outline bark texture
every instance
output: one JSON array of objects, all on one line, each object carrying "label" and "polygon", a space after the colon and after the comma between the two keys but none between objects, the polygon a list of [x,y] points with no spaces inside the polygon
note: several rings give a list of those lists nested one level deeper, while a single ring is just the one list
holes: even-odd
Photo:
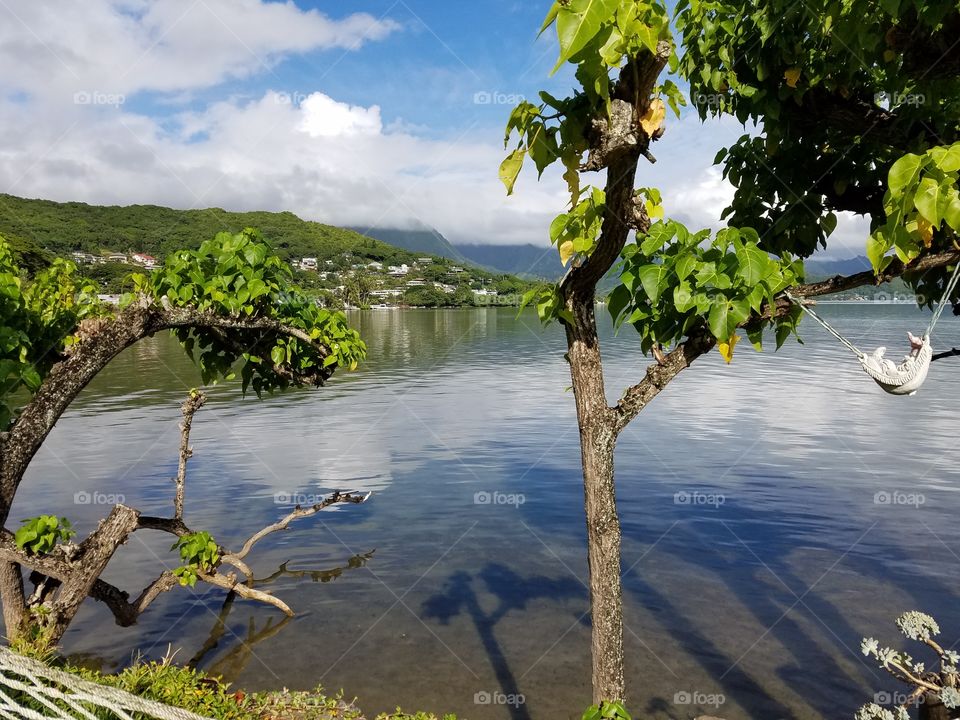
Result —
[{"label": "bark texture", "polygon": [[607,404],[601,355],[595,315],[595,287],[618,259],[632,230],[646,231],[650,224],[642,205],[636,203],[634,186],[639,157],[651,158],[648,145],[657,138],[647,135],[638,121],[649,109],[652,90],[670,55],[670,46],[662,42],[657,52],[627,64],[614,89],[610,116],[594,121],[591,148],[584,170],[607,169],[606,206],[600,237],[588,259],[569,271],[559,286],[567,309],[573,315],[573,323],[566,323],[568,354],[580,435],[587,534],[592,627],[592,682],[594,703],[625,700],[621,564],[621,531],[616,505],[614,469],[614,449],[620,427],[616,410]]}]

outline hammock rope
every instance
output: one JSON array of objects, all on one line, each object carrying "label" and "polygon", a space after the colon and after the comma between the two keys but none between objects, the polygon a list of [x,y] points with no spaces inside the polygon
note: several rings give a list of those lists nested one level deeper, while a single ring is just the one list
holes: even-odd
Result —
[{"label": "hammock rope", "polygon": [[960,263],[957,263],[950,281],[932,317],[925,333],[926,338],[931,336],[934,328],[938,321],[950,297],[953,293],[960,279]]},{"label": "hammock rope", "polygon": [[908,332],[911,342],[911,352],[898,366],[883,357],[886,347],[877,348],[871,355],[862,351],[832,326],[816,312],[788,291],[784,293],[788,299],[811,317],[843,345],[856,355],[864,371],[869,375],[887,392],[896,395],[913,395],[925,381],[933,354],[930,339],[945,307],[960,281],[960,263],[957,263],[938,304],[922,337],[915,338]]},{"label": "hammock rope", "polygon": [[7,720],[143,720],[150,718],[157,720],[207,720],[203,716],[181,709],[143,698],[119,689],[95,683],[20,655],[0,646],[0,718]]}]

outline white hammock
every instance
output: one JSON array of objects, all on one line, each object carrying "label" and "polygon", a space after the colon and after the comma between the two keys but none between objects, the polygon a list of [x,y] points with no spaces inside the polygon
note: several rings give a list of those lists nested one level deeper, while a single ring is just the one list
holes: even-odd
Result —
[{"label": "white hammock", "polygon": [[914,337],[909,334],[914,350],[898,364],[884,358],[886,347],[879,347],[870,355],[860,354],[859,358],[862,368],[887,392],[896,395],[913,395],[920,387],[926,379],[933,354],[929,335],[917,340],[922,344],[918,347],[913,343]]},{"label": "white hammock", "polygon": [[810,316],[857,356],[864,371],[885,391],[894,395],[913,395],[922,385],[926,378],[934,355],[930,339],[934,328],[960,279],[960,263],[958,263],[925,332],[920,339],[907,332],[911,345],[911,352],[898,364],[884,358],[886,348],[881,346],[868,355],[843,336],[816,312],[788,292],[785,293],[786,297]]},{"label": "white hammock", "polygon": [[[0,647],[0,716],[6,720],[101,720],[106,717],[122,720],[134,720],[134,716],[146,716],[161,720],[208,720],[201,716],[185,710],[146,699],[119,689],[98,684],[17,654],[6,648]],[[25,696],[30,696],[29,708]]]}]

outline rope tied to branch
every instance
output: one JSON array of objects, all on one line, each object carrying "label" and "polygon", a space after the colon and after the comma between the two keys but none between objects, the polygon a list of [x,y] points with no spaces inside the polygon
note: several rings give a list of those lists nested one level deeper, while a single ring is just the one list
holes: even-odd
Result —
[{"label": "rope tied to branch", "polygon": [[838,331],[815,311],[789,292],[783,293],[790,301],[811,317],[842,344],[857,356],[863,370],[886,392],[896,395],[913,395],[922,385],[926,379],[933,356],[931,337],[945,307],[960,281],[960,263],[957,263],[943,294],[922,336],[918,338],[907,332],[911,345],[911,352],[898,365],[883,357],[887,349],[881,346],[869,354],[861,350]]}]

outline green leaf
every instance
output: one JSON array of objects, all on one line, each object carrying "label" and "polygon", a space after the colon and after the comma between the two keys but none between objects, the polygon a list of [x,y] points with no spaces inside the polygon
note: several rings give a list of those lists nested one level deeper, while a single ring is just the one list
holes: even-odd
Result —
[{"label": "green leaf", "polygon": [[691,253],[684,253],[677,258],[674,266],[674,270],[679,280],[682,281],[686,279],[694,270],[697,264],[697,257]]},{"label": "green leaf", "polygon": [[946,208],[946,198],[941,192],[940,184],[931,177],[924,177],[920,182],[914,200],[915,206],[922,216],[934,227],[938,227],[942,218],[942,213]]},{"label": "green leaf", "polygon": [[960,194],[955,187],[952,191],[946,194],[947,202],[943,215],[945,222],[954,230],[960,232]]},{"label": "green leaf", "polygon": [[688,282],[681,282],[678,286],[674,288],[674,304],[677,310],[682,313],[686,313],[696,305],[696,301],[693,294],[691,286]]},{"label": "green leaf", "polygon": [[748,286],[752,287],[767,277],[772,269],[773,264],[768,255],[753,244],[746,244],[737,249],[736,256],[739,263],[737,273]]},{"label": "green leaf", "polygon": [[937,168],[946,173],[951,173],[960,171],[960,143],[956,143],[951,146],[944,148],[933,148],[929,152]]},{"label": "green leaf", "polygon": [[556,19],[561,6],[559,2],[554,2],[547,14],[538,33],[538,37],[554,23]]},{"label": "green leaf", "polygon": [[866,247],[867,256],[876,274],[882,270],[883,258],[890,249],[892,245],[885,233],[882,227],[868,237]]},{"label": "green leaf", "polygon": [[656,54],[658,41],[658,32],[653,28],[642,23],[637,25],[635,29],[638,37],[642,43],[652,54]]},{"label": "green leaf", "polygon": [[561,66],[586,46],[599,32],[602,23],[611,17],[619,4],[619,0],[573,0],[565,7],[559,7],[556,19],[557,31],[560,48],[560,55],[558,61],[551,74],[555,73]]},{"label": "green leaf", "polygon": [[666,273],[664,266],[660,264],[649,264],[638,269],[637,274],[643,287],[644,291],[650,300],[651,304],[656,305],[659,299],[663,287],[663,283]]},{"label": "green leaf", "polygon": [[718,300],[714,301],[711,307],[708,318],[708,324],[711,332],[717,340],[725,340],[729,338],[735,328],[730,328],[729,313],[729,303],[725,300]]},{"label": "green leaf", "polygon": [[888,186],[892,195],[896,196],[901,194],[907,186],[913,183],[917,177],[923,160],[920,156],[912,154],[907,154],[899,159],[891,166],[888,177]]}]

